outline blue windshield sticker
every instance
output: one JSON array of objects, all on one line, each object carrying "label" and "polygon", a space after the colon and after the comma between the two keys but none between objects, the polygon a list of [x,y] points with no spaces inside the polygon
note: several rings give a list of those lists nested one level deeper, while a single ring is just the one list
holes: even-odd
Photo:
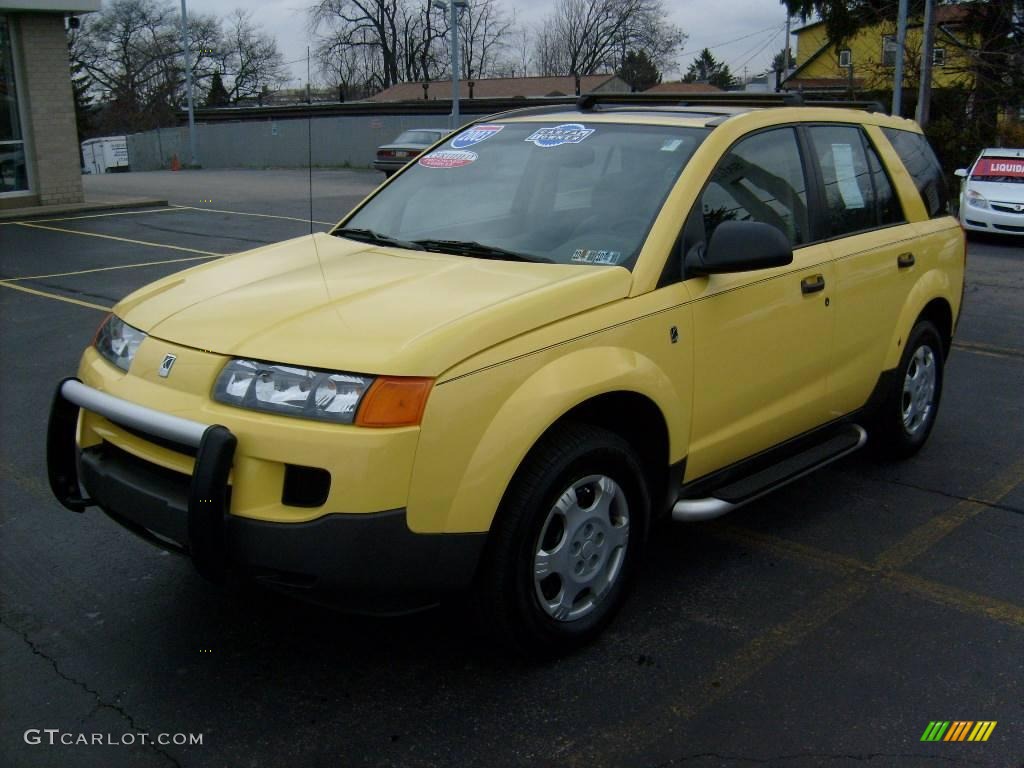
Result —
[{"label": "blue windshield sticker", "polygon": [[450,146],[455,149],[463,149],[480,143],[503,130],[504,125],[478,125],[470,128],[464,131],[457,136],[450,142]]},{"label": "blue windshield sticker", "polygon": [[583,124],[575,123],[568,123],[550,127],[540,128],[524,140],[542,148],[553,147],[565,144],[579,144],[593,133],[596,129],[586,128]]},{"label": "blue windshield sticker", "polygon": [[577,263],[583,263],[599,265],[617,265],[621,259],[621,252],[616,251],[604,250],[577,249],[571,256],[571,261]]}]

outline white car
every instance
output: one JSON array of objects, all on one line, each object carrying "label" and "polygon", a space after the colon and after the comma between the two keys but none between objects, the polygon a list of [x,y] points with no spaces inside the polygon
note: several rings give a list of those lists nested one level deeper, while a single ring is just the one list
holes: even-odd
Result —
[{"label": "white car", "polygon": [[954,173],[962,179],[959,212],[961,224],[965,230],[972,231],[1024,235],[1024,149],[988,148],[983,150],[970,169],[959,169]]}]

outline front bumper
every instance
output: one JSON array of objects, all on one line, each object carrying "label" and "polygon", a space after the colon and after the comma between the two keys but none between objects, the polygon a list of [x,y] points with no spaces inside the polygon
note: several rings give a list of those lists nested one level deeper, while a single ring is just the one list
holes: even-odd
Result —
[{"label": "front bumper", "polygon": [[[470,585],[486,534],[416,534],[407,527],[405,509],[359,514],[329,513],[309,521],[287,523],[264,521],[230,514],[232,488],[229,481],[237,440],[230,430],[220,425],[207,425],[155,411],[100,392],[73,378],[60,383],[52,403],[47,442],[48,475],[53,493],[64,506],[78,512],[95,504],[121,525],[159,546],[188,555],[202,575],[218,581],[229,568],[275,585],[316,593],[331,592],[351,609],[379,613],[407,610],[435,601],[438,594]],[[197,449],[192,476],[150,463],[106,442],[79,449],[76,438],[80,408],[97,413],[115,424]]]},{"label": "front bumper", "polygon": [[[990,208],[982,209],[968,205],[962,204],[960,212],[961,224],[965,230],[995,233],[1024,235],[1024,212],[1017,212],[1001,211]],[[999,205],[1008,205],[1000,203]]]}]

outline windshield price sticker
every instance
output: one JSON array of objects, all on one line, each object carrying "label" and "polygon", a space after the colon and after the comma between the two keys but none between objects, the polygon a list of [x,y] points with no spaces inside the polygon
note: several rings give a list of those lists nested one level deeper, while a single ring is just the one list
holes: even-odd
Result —
[{"label": "windshield price sticker", "polygon": [[577,263],[583,263],[599,265],[617,265],[621,259],[621,252],[616,251],[604,250],[577,249],[571,256],[571,261]]},{"label": "windshield price sticker", "polygon": [[505,127],[502,125],[479,125],[468,129],[457,136],[450,142],[450,146],[456,149],[463,149],[477,144],[482,142],[501,131]]},{"label": "windshield price sticker", "polygon": [[438,150],[421,158],[418,162],[419,165],[429,168],[456,168],[468,165],[476,161],[479,157],[475,152],[462,150]]},{"label": "windshield price sticker", "polygon": [[565,144],[579,144],[594,133],[595,129],[590,129],[579,123],[569,123],[539,129],[524,140],[543,148],[559,146]]},{"label": "windshield price sticker", "polygon": [[1020,160],[1005,158],[991,157],[993,158],[983,158],[979,160],[973,174],[979,176],[1007,176],[1020,177],[1024,178],[1024,160]]}]

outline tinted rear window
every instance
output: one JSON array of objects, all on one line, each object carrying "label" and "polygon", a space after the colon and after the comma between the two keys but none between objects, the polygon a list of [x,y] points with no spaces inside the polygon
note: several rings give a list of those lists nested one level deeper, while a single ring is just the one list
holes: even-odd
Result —
[{"label": "tinted rear window", "polygon": [[899,156],[918,189],[930,218],[945,216],[949,213],[949,197],[944,175],[938,160],[924,136],[918,133],[896,129],[884,128],[884,132]]}]

